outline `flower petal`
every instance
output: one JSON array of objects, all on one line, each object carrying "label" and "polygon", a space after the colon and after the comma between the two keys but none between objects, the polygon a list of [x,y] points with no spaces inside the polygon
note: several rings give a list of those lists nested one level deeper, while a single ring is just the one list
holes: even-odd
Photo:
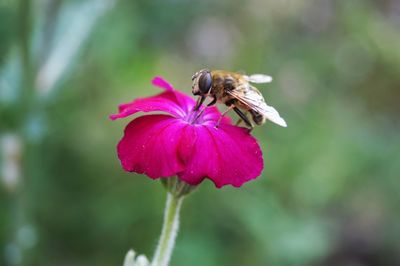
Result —
[{"label": "flower petal", "polygon": [[147,115],[135,119],[129,123],[125,130],[124,135],[117,147],[118,156],[124,169],[127,171],[145,174],[154,179],[161,177],[167,177],[175,175],[179,172],[183,171],[185,166],[177,157],[178,151],[178,147],[180,144],[180,136],[182,129],[187,126],[187,123],[183,123],[179,120],[167,115]]},{"label": "flower petal", "polygon": [[162,93],[155,96],[144,98],[140,98],[135,100],[130,103],[122,104],[119,107],[119,113],[111,115],[110,118],[113,120],[126,117],[134,114],[141,111],[143,112],[162,111],[170,114],[176,117],[183,117],[186,115],[188,107],[184,105],[181,105],[181,101],[186,101],[188,100],[179,98],[185,97],[189,97],[181,93],[174,91],[167,91]]},{"label": "flower petal", "polygon": [[[216,106],[210,106],[212,107],[207,107],[204,112],[204,113],[200,119],[201,124],[206,125],[215,126],[217,122],[220,118],[221,117],[221,113]],[[231,120],[229,116],[226,115],[221,119],[220,124],[231,124]]]},{"label": "flower petal", "polygon": [[153,85],[164,89],[167,91],[174,91],[174,90],[173,86],[161,77],[159,76],[153,78],[152,83]]},{"label": "flower petal", "polygon": [[121,104],[119,107],[119,113],[111,115],[110,119],[114,120],[132,115],[140,111],[145,112],[160,111],[168,113],[178,118],[184,118],[193,108],[195,104],[195,100],[189,96],[173,89],[172,85],[171,85],[160,77],[155,77],[152,82],[154,85],[165,89],[165,92],[159,94],[151,97],[139,98],[129,103]]},{"label": "flower petal", "polygon": [[212,126],[201,126],[187,127],[183,128],[179,152],[180,159],[185,163],[185,170],[177,175],[189,184],[197,185],[205,178],[210,178],[218,188],[228,184],[239,188],[242,184],[259,176],[263,168],[263,163],[262,152],[255,138],[250,135],[246,129],[235,126],[225,124],[221,124],[219,128]]}]

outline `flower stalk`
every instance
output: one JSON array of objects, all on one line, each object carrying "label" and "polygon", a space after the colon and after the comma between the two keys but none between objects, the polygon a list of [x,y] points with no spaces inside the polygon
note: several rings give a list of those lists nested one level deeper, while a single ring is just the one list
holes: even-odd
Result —
[{"label": "flower stalk", "polygon": [[182,203],[184,196],[182,195],[175,195],[168,191],[167,197],[162,230],[158,245],[151,265],[154,266],[168,266],[171,257],[175,242],[179,226],[179,214]]}]

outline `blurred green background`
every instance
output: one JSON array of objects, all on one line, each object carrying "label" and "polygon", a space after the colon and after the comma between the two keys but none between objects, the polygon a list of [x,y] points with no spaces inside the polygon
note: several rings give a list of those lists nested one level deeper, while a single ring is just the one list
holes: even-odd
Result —
[{"label": "blurred green background", "polygon": [[0,265],[99,265],[122,265],[123,258],[130,247],[151,257],[161,229],[162,213],[166,193],[158,181],[123,171],[116,156],[115,147],[130,119],[111,122],[107,116],[117,111],[117,104],[160,92],[149,84],[153,76],[161,75],[178,88],[190,93],[191,75],[202,67],[269,74],[275,78],[272,84],[259,86],[268,102],[278,109],[289,125],[286,129],[268,123],[254,130],[264,152],[265,168],[262,176],[239,189],[228,187],[217,190],[209,180],[184,201],[181,217],[181,228],[171,266],[196,265],[218,266],[223,265],[355,265],[400,265],[400,140],[399,136],[400,86],[400,2],[396,0],[368,1],[291,0],[209,1],[168,0],[164,1],[93,0],[83,1],[43,0],[0,0],[0,160],[1,173],[0,200]]}]

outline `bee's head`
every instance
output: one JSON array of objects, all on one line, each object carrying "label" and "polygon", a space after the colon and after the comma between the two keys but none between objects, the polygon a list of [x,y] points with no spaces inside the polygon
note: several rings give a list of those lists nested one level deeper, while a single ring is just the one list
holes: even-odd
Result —
[{"label": "bee's head", "polygon": [[194,95],[198,95],[205,96],[209,93],[212,85],[212,77],[210,71],[206,69],[204,69],[199,71],[192,76],[193,83],[192,88],[192,92]]}]

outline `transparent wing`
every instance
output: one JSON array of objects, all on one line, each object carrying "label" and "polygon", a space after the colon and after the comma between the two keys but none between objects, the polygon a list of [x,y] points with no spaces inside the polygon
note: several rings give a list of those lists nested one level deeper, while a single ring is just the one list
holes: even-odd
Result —
[{"label": "transparent wing", "polygon": [[287,127],[285,120],[280,116],[278,112],[274,107],[267,105],[263,97],[259,91],[255,88],[249,85],[243,85],[235,89],[226,92],[238,100],[243,104],[256,111],[262,114],[269,120],[283,127]]},{"label": "transparent wing", "polygon": [[261,74],[254,74],[249,76],[245,75],[244,74],[244,78],[249,82],[254,83],[270,83],[272,81],[272,77],[267,75]]}]

